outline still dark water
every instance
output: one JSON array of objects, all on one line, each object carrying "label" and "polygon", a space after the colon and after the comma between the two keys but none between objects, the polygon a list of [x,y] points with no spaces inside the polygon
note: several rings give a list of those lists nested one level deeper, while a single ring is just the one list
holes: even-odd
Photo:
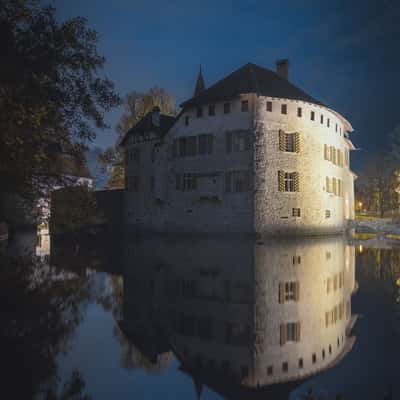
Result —
[{"label": "still dark water", "polygon": [[17,236],[3,253],[0,272],[2,337],[1,343],[2,387],[8,398],[77,399],[299,399],[311,388],[316,398],[333,399],[340,393],[344,399],[400,399],[399,379],[400,339],[400,250],[393,248],[371,249],[354,246],[341,237],[301,238],[286,240],[265,239],[158,237],[139,238],[116,235],[54,238],[25,232]]}]

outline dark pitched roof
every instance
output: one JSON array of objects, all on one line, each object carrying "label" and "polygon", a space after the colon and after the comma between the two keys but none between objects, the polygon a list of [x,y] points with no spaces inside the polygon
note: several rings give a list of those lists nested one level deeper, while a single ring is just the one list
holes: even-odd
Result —
[{"label": "dark pitched roof", "polygon": [[154,126],[152,118],[152,110],[143,117],[137,122],[137,124],[127,131],[119,144],[119,145],[123,145],[126,139],[130,136],[134,134],[143,134],[146,132],[153,131],[157,132],[161,135],[165,135],[175,122],[176,118],[177,117],[160,114],[160,122],[159,126]]},{"label": "dark pitched roof", "polygon": [[188,106],[209,103],[209,102],[226,100],[235,97],[240,94],[245,93],[255,93],[266,96],[304,101],[320,105],[324,105],[322,103],[307,94],[302,90],[295,86],[285,79],[281,77],[275,72],[251,63],[248,63],[230,74],[207,89],[198,95],[182,103],[180,106],[184,108]]}]

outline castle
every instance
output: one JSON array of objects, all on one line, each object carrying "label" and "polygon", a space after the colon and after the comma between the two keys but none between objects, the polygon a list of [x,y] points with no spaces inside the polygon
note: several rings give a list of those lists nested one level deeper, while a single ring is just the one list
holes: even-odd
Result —
[{"label": "castle", "polygon": [[200,69],[194,96],[181,104],[181,110],[177,117],[162,115],[157,106],[124,135],[121,145],[125,152],[125,174],[124,221],[138,230],[159,232],[222,233],[306,234],[322,234],[343,232],[354,215],[354,174],[350,169],[350,151],[355,148],[349,138],[353,126],[341,115],[288,82],[289,64],[287,60],[279,60],[276,72],[253,64],[246,64],[207,89]]}]

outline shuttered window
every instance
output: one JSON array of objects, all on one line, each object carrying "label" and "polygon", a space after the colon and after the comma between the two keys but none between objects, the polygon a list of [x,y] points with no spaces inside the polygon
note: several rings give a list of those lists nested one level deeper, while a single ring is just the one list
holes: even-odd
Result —
[{"label": "shuttered window", "polygon": [[279,147],[280,151],[290,152],[294,152],[299,153],[300,151],[300,136],[298,132],[288,133],[284,132],[283,130],[279,130]]},{"label": "shuttered window", "polygon": [[278,171],[278,187],[279,191],[288,192],[298,192],[299,190],[299,173],[297,172],[290,172],[292,173],[282,171]]},{"label": "shuttered window", "polygon": [[336,196],[337,192],[337,182],[335,177],[333,177],[332,180],[332,191]]},{"label": "shuttered window", "polygon": [[328,177],[326,177],[326,192],[330,193],[331,191],[330,182],[330,178]]},{"label": "shuttered window", "polygon": [[272,112],[272,103],[271,101],[267,101],[266,104],[266,110],[270,112]]},{"label": "shuttered window", "polygon": [[299,282],[295,282],[291,281],[292,282],[279,283],[279,299],[278,299],[280,304],[284,304],[286,302],[293,301],[298,302],[299,300],[300,293]]},{"label": "shuttered window", "polygon": [[280,345],[282,346],[287,342],[299,342],[300,340],[301,333],[300,322],[287,322],[289,323],[284,323],[280,325]]}]

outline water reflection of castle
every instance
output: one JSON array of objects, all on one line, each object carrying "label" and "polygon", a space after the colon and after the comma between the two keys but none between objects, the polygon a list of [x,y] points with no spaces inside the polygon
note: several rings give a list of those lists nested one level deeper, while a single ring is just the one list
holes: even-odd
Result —
[{"label": "water reflection of castle", "polygon": [[351,314],[351,295],[356,290],[354,249],[341,238],[331,238],[256,241],[251,239],[142,239],[126,244],[124,259],[124,320],[122,326],[128,337],[144,338],[155,343],[151,346],[153,359],[167,350],[165,342],[180,361],[182,369],[193,377],[198,395],[204,382],[228,398],[244,396],[272,394],[275,398],[285,398],[293,388],[310,376],[334,366],[342,360],[351,349],[355,340],[350,333],[356,318]]}]

